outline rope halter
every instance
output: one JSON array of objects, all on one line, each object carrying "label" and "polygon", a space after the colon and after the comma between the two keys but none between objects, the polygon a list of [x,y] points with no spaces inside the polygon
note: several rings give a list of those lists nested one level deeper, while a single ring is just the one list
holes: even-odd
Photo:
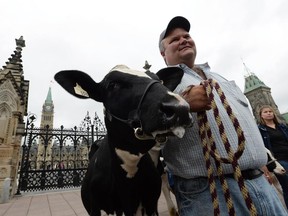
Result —
[{"label": "rope halter", "polygon": [[[210,159],[213,158],[215,162],[218,177],[220,181],[225,198],[227,208],[230,216],[236,215],[228,185],[224,175],[222,163],[232,165],[234,173],[234,177],[237,182],[251,216],[257,216],[257,210],[253,203],[246,186],[245,185],[244,181],[238,161],[242,154],[245,148],[245,139],[243,131],[228,102],[224,93],[217,82],[211,78],[201,83],[206,90],[207,95],[211,102],[211,106],[219,131],[222,140],[228,157],[221,157],[216,147],[210,125],[207,118],[206,111],[197,112],[199,128],[199,132],[202,143],[205,160],[205,164],[207,169],[209,186],[214,210],[214,215],[220,215],[219,202],[217,195],[215,179],[213,175],[213,167]],[[235,152],[232,149],[226,134],[225,129],[216,104],[213,93],[213,88],[215,89],[231,121],[238,136],[238,146]]]}]

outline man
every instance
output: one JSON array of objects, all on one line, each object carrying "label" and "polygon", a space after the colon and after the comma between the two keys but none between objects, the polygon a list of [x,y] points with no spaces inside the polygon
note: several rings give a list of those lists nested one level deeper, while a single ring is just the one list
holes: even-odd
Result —
[{"label": "man", "polygon": [[[173,18],[169,23],[167,27],[160,35],[159,46],[160,52],[167,66],[179,66],[184,72],[182,79],[174,91],[181,94],[189,85],[193,85],[187,98],[195,121],[192,127],[187,129],[183,139],[171,138],[163,148],[163,153],[164,159],[169,169],[173,175],[175,194],[179,210],[181,216],[206,215],[213,215],[213,206],[209,187],[207,169],[205,165],[205,158],[203,152],[202,141],[199,135],[199,126],[197,120],[197,115],[201,112],[206,111],[207,118],[212,132],[214,141],[219,152],[222,157],[227,157],[227,155],[216,120],[204,87],[200,83],[209,79],[215,79],[226,96],[227,100],[243,131],[245,138],[245,149],[242,155],[238,161],[246,187],[257,211],[258,215],[287,215],[286,211],[283,207],[275,191],[269,184],[259,169],[267,162],[267,157],[262,139],[257,126],[249,109],[247,100],[241,91],[236,85],[234,81],[229,81],[217,74],[211,71],[207,63],[199,65],[194,64],[197,52],[195,44],[189,33],[190,27],[190,23],[186,18],[178,16]],[[236,215],[251,215],[242,195],[237,182],[233,176],[234,171],[231,164],[222,164],[224,176],[228,184]],[[233,150],[236,151],[238,144],[238,137],[233,124],[215,89],[213,91],[216,104],[228,139]],[[225,199],[219,179],[215,178],[220,215],[228,215],[228,210]],[[212,162],[214,176],[217,176],[216,165]]]}]

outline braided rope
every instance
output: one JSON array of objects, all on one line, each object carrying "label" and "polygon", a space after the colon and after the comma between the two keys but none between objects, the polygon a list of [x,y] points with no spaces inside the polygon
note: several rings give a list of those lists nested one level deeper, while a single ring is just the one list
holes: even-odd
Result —
[{"label": "braided rope", "polygon": [[[210,187],[210,191],[212,199],[214,211],[214,215],[220,215],[219,205],[217,195],[215,181],[213,174],[213,169],[210,158],[211,157],[214,159],[217,170],[218,177],[220,181],[228,210],[229,215],[235,215],[235,211],[230,193],[227,182],[224,176],[223,169],[221,163],[230,164],[232,165],[234,172],[234,177],[238,184],[247,207],[250,211],[250,215],[255,216],[257,215],[257,210],[253,203],[248,191],[247,187],[245,185],[244,181],[238,161],[242,154],[245,148],[245,139],[244,134],[237,119],[234,114],[227,100],[225,95],[219,85],[215,80],[209,79],[208,78],[208,82],[203,82],[202,84],[205,88],[208,96],[211,102],[211,105],[216,122],[219,129],[219,132],[225,148],[228,158],[221,157],[217,149],[215,144],[214,139],[207,117],[206,112],[198,112],[198,120],[200,137],[201,137],[208,176],[208,180]],[[219,96],[221,101],[229,116],[232,122],[236,132],[238,136],[238,149],[234,152],[230,144],[226,134],[225,129],[220,116],[219,111],[215,102],[212,91],[214,87]]]}]

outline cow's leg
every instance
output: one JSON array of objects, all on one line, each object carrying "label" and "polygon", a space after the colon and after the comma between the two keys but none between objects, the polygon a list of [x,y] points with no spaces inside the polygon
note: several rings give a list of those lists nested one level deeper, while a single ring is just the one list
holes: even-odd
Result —
[{"label": "cow's leg", "polygon": [[167,174],[168,173],[164,172],[161,177],[162,179],[162,190],[164,197],[166,201],[167,206],[169,213],[170,216],[177,216],[179,215],[177,211],[173,201],[172,200],[170,192],[170,188],[168,180]]},{"label": "cow's leg", "polygon": [[176,208],[174,203],[172,200],[170,193],[170,188],[168,180],[167,173],[165,170],[164,165],[165,167],[165,163],[162,159],[162,162],[160,158],[161,156],[161,148],[159,143],[156,143],[155,145],[149,152],[150,155],[152,160],[153,161],[155,166],[159,172],[161,176],[162,182],[161,186],[162,192],[164,196],[170,216],[177,216],[179,215]]},{"label": "cow's leg", "polygon": [[93,209],[93,206],[90,214],[90,216],[101,216],[101,212],[98,210]]},{"label": "cow's leg", "polygon": [[279,194],[283,194],[282,188],[276,176],[274,175],[276,174],[270,173],[270,175],[272,183],[277,190]]},{"label": "cow's leg", "polygon": [[156,168],[154,163],[151,159],[151,158],[150,154],[145,154],[141,159],[138,165],[139,170],[136,177],[137,177],[137,182],[139,183],[137,186],[138,190],[141,195],[140,199],[143,211],[142,214],[148,216],[153,216],[158,215],[158,200],[161,194],[161,176],[159,172]]},{"label": "cow's leg", "polygon": [[90,200],[90,205],[91,207],[90,212],[90,216],[101,216],[101,210],[97,207],[95,206],[95,202],[97,203],[93,197],[92,195],[92,198]]},{"label": "cow's leg", "polygon": [[116,216],[123,216],[123,211],[116,211]]},{"label": "cow's leg", "polygon": [[93,192],[95,191],[93,186],[90,186],[89,189],[91,190],[86,191],[89,196],[89,201],[90,211],[89,215],[92,216],[101,216],[101,209],[99,208],[97,198],[96,198],[94,193]]}]

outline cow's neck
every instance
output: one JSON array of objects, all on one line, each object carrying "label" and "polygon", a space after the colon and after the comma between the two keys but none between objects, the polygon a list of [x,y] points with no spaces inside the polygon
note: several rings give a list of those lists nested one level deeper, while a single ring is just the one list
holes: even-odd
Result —
[{"label": "cow's neck", "polygon": [[146,140],[140,140],[135,136],[133,128],[126,124],[113,119],[111,123],[106,121],[107,134],[111,144],[112,144],[112,147],[126,151],[127,151],[132,154],[137,155],[140,153],[143,154],[147,153],[155,144],[155,140],[150,139]]},{"label": "cow's neck", "polygon": [[144,154],[139,153],[138,155],[132,154],[130,152],[116,148],[115,149],[116,155],[121,159],[122,163],[121,165],[120,165],[123,170],[127,173],[126,177],[129,178],[133,178],[137,172],[138,170],[138,166],[137,166],[140,160],[143,155]]},{"label": "cow's neck", "polygon": [[135,136],[132,128],[129,127],[127,131],[122,128],[118,130],[108,131],[107,132],[108,137],[110,146],[112,151],[114,151],[118,158],[119,158],[120,166],[126,173],[126,177],[129,178],[133,178],[136,174],[138,170],[138,164],[144,154],[146,154],[153,146],[155,142],[154,140],[138,140]]}]

